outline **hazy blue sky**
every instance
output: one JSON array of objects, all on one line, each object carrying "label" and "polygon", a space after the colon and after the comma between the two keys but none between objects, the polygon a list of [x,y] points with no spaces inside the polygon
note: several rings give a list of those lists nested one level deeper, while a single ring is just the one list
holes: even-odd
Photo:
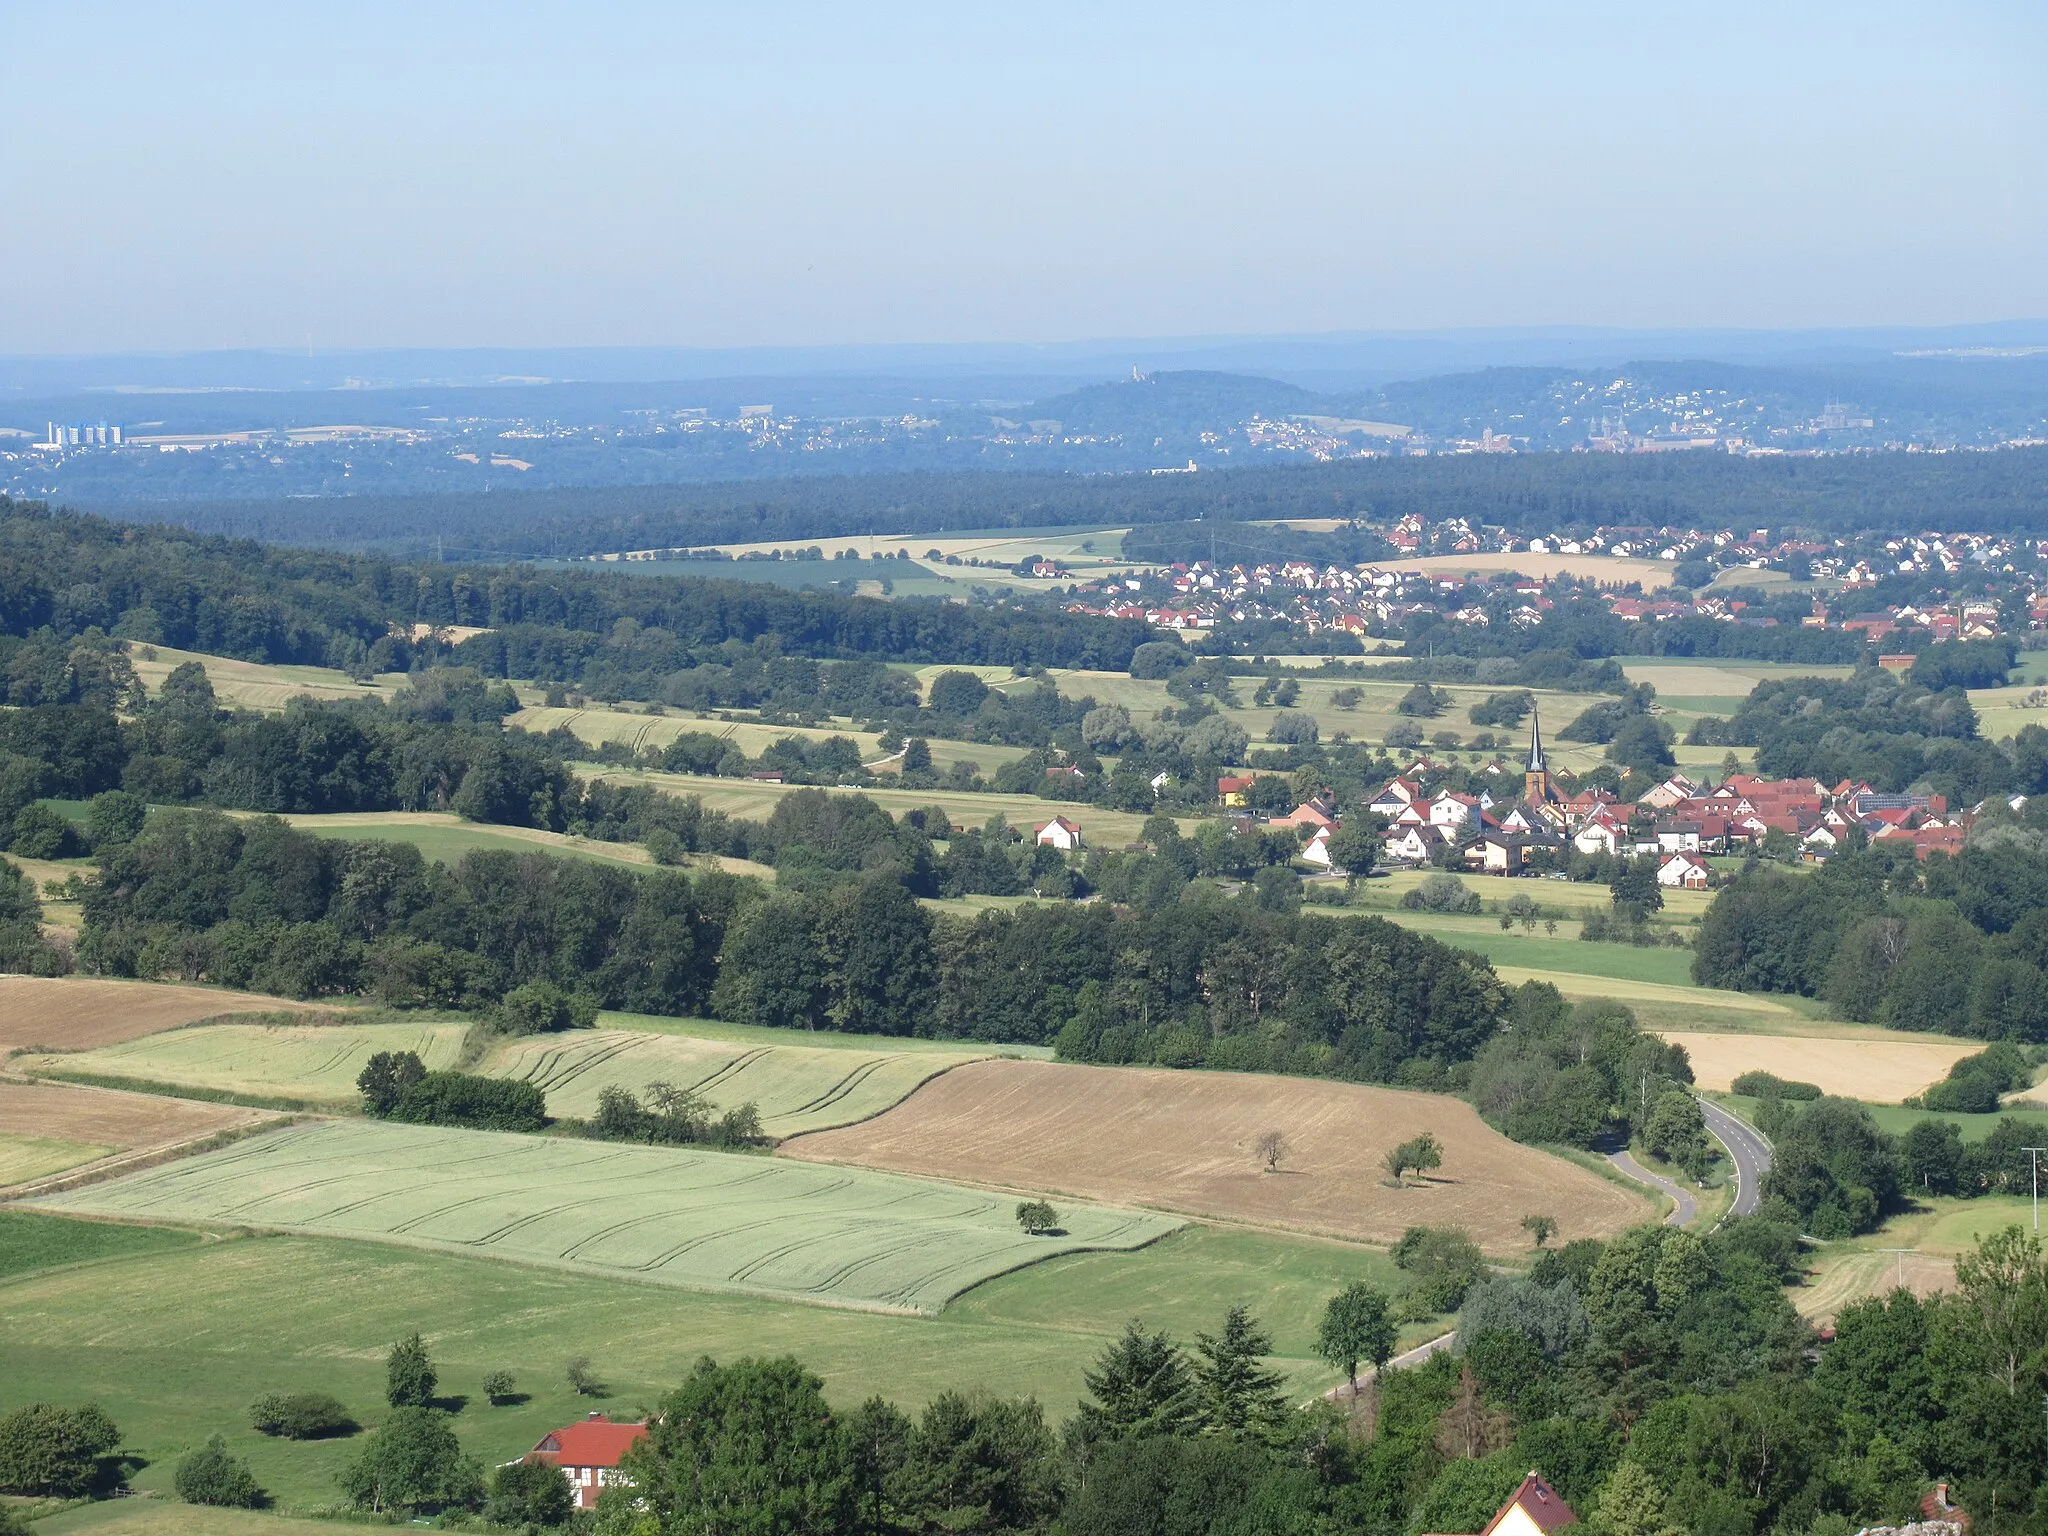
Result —
[{"label": "hazy blue sky", "polygon": [[109,5],[0,0],[7,184],[0,276],[0,354],[297,345],[734,344],[986,340],[1561,323],[1766,326],[1958,321],[2048,315],[2048,7],[2042,4],[1404,5],[863,5]]}]

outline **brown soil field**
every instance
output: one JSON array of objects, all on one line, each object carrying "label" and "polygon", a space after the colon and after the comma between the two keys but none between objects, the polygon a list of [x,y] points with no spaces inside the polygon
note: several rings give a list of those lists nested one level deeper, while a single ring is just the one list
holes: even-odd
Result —
[{"label": "brown soil field", "polygon": [[274,1118],[274,1112],[74,1085],[0,1081],[0,1135],[79,1144],[85,1147],[146,1152]]},{"label": "brown soil field", "polygon": [[110,1045],[219,1015],[287,1010],[330,1015],[334,1009],[266,996],[193,986],[92,978],[39,978],[0,975],[0,1054],[34,1045],[59,1050],[84,1050]]},{"label": "brown soil field", "polygon": [[1698,1086],[1713,1091],[1728,1091],[1733,1078],[1748,1070],[1766,1070],[1788,1080],[1815,1083],[1827,1093],[1893,1105],[1944,1078],[1955,1061],[1984,1047],[1970,1042],[1923,1039],[1866,1040],[1660,1030],[1664,1040],[1687,1048]]},{"label": "brown soil field", "polygon": [[[1003,1060],[966,1064],[926,1084],[894,1109],[858,1125],[796,1137],[781,1146],[781,1155],[866,1166],[968,1183],[1120,1203],[1376,1242],[1392,1242],[1413,1224],[1463,1226],[1492,1255],[1527,1253],[1522,1217],[1540,1212],[1558,1219],[1561,1239],[1605,1235],[1652,1218],[1647,1200],[1583,1168],[1508,1140],[1484,1124],[1468,1104],[1443,1096],[1308,1079]],[[1422,1183],[1388,1188],[1379,1160],[1395,1143],[1432,1131],[1443,1145],[1443,1166]],[[1279,1130],[1290,1147],[1278,1173],[1263,1172],[1253,1146],[1267,1130]]]}]

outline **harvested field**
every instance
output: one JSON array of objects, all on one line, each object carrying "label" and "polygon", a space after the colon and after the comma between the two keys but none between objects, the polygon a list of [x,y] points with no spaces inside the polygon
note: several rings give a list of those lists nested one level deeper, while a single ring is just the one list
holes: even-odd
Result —
[{"label": "harvested field", "polygon": [[1792,1302],[1803,1317],[1817,1326],[1831,1324],[1842,1309],[1858,1300],[1889,1294],[1900,1285],[1923,1298],[1937,1291],[1956,1289],[1954,1262],[1949,1257],[1918,1253],[1851,1252],[1824,1267],[1804,1286],[1791,1291]]},{"label": "harvested field", "polygon": [[430,1070],[454,1066],[466,1026],[460,1023],[361,1025],[268,1025],[231,1023],[182,1029],[77,1054],[22,1058],[16,1065],[26,1072],[47,1076],[85,1074],[256,1096],[357,1107],[356,1079],[373,1052],[414,1051]]},{"label": "harvested field", "polygon": [[123,1150],[147,1151],[168,1147],[271,1118],[269,1112],[68,1084],[0,1082],[0,1187],[27,1182]]},{"label": "harvested field", "polygon": [[255,994],[184,985],[75,977],[55,978],[0,976],[0,1053],[36,1046],[65,1050],[88,1050],[175,1028],[211,1017],[240,1013],[291,1010],[318,1016],[333,1015],[331,1008]]},{"label": "harvested field", "polygon": [[962,1289],[1027,1263],[1077,1249],[1138,1247],[1174,1228],[1172,1219],[1095,1207],[1066,1209],[1060,1237],[1029,1237],[1017,1227],[1010,1198],[945,1185],[740,1154],[656,1148],[364,1121],[326,1121],[255,1137],[230,1147],[40,1202],[51,1209],[378,1239],[678,1285],[891,1311],[935,1312]]},{"label": "harvested field", "polygon": [[975,1056],[959,1051],[865,1053],[797,1045],[752,1045],[663,1034],[599,1030],[515,1040],[492,1058],[486,1071],[535,1083],[545,1091],[550,1115],[587,1117],[595,1113],[600,1089],[617,1085],[638,1093],[655,1080],[698,1091],[719,1111],[754,1102],[769,1136],[782,1137],[866,1119],[897,1103],[926,1080]]},{"label": "harvested field", "polygon": [[319,836],[346,840],[408,842],[417,846],[426,860],[454,864],[467,852],[480,849],[525,853],[538,851],[641,867],[651,866],[652,860],[642,845],[588,839],[531,828],[469,823],[448,812],[346,812],[322,814],[291,814],[282,818],[295,828]]},{"label": "harvested field", "polygon": [[1746,1034],[1727,1034],[1664,1030],[1663,1038],[1687,1049],[1699,1087],[1727,1092],[1734,1077],[1750,1070],[1766,1070],[1788,1080],[1816,1083],[1825,1093],[1892,1105],[1944,1078],[1955,1061],[1982,1048],[1981,1043],[1925,1039],[1865,1040]]},{"label": "harvested field", "polygon": [[[1508,1140],[1484,1124],[1470,1106],[1449,1097],[1309,1079],[992,1060],[963,1066],[928,1083],[898,1107],[863,1125],[801,1137],[783,1146],[785,1156],[973,1181],[1386,1243],[1415,1224],[1463,1225],[1490,1254],[1526,1254],[1522,1216],[1542,1212],[1558,1219],[1563,1239],[1609,1234],[1650,1216],[1644,1199],[1585,1169]],[[1383,1183],[1382,1153],[1427,1129],[1444,1144],[1444,1165],[1424,1183],[1397,1189]],[[1277,1128],[1291,1145],[1281,1172],[1264,1174],[1252,1149],[1257,1137]]]}]

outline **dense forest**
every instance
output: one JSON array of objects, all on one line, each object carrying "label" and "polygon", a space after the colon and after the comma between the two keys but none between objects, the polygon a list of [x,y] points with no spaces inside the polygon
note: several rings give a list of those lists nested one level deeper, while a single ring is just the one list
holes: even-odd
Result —
[{"label": "dense forest", "polygon": [[857,534],[908,535],[983,528],[1097,527],[1343,517],[1387,525],[1409,514],[1506,526],[1526,535],[1607,526],[1796,527],[1835,535],[1876,528],[2023,532],[2048,527],[2048,447],[1982,453],[1745,458],[1721,454],[1546,454],[1403,457],[1298,465],[1265,465],[1187,475],[1078,475],[988,472],[855,475],[699,484],[267,501],[197,501],[124,506],[122,514],[287,543],[429,555],[437,540],[506,557],[538,557],[765,540],[802,541]]},{"label": "dense forest", "polygon": [[10,677],[8,702],[43,702],[43,694],[22,698],[12,682],[24,644],[60,644],[89,632],[264,662],[328,665],[357,673],[408,668],[417,650],[393,626],[489,626],[521,636],[521,661],[537,665],[553,654],[579,658],[606,639],[645,636],[647,644],[669,644],[676,655],[773,637],[782,653],[827,657],[1122,669],[1150,632],[1141,624],[1014,607],[973,607],[936,600],[849,598],[727,581],[628,577],[620,573],[400,564],[372,557],[317,553],[199,535],[171,526],[130,526],[0,498],[0,664]]},{"label": "dense forest", "polygon": [[1810,873],[1766,865],[1751,868],[1717,895],[1702,924],[1692,968],[1700,984],[1826,998],[1846,1017],[1904,1029],[1968,1033],[1987,1040],[2048,1041],[2048,836],[2034,826],[2017,823],[1983,827],[1957,856],[1934,853],[1922,865],[1908,848],[1871,847],[1839,851]]}]

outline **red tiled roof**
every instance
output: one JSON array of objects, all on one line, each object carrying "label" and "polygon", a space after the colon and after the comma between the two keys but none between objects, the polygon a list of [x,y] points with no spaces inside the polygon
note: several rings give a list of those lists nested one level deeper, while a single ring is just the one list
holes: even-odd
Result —
[{"label": "red tiled roof", "polygon": [[550,1432],[528,1453],[534,1458],[565,1466],[616,1468],[628,1447],[648,1433],[645,1422],[616,1423],[600,1417],[593,1417]]},{"label": "red tiled roof", "polygon": [[1538,1473],[1531,1471],[1513,1496],[1496,1514],[1484,1529],[1482,1536],[1491,1536],[1510,1510],[1518,1504],[1539,1528],[1547,1532],[1578,1523],[1578,1516]]}]

